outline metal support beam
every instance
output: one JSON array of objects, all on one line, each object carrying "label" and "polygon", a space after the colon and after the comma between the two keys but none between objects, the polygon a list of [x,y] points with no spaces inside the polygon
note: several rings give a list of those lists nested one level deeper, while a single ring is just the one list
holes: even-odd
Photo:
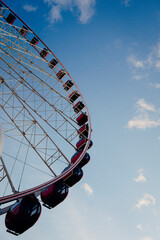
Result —
[{"label": "metal support beam", "polygon": [[2,156],[0,156],[0,159],[3,166],[3,168],[5,172],[9,183],[11,187],[13,193],[16,193],[16,191],[13,184],[8,172],[4,162],[2,158]]}]

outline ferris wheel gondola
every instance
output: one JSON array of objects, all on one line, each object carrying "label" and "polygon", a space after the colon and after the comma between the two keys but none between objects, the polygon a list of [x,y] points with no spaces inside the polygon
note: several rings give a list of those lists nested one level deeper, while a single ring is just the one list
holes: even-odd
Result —
[{"label": "ferris wheel gondola", "polygon": [[[83,172],[82,168],[89,162],[90,157],[87,151],[92,145],[91,136],[91,124],[90,117],[86,103],[77,85],[66,69],[55,55],[43,41],[32,30],[27,24],[2,1],[0,0],[0,105],[1,109],[0,124],[3,130],[5,142],[2,154],[0,157],[0,164],[1,168],[0,175],[1,192],[0,201],[1,206],[0,210],[0,214],[6,214],[6,226],[9,232],[16,234],[21,234],[34,224],[40,215],[40,204],[38,198],[41,195],[41,201],[49,208],[53,208],[67,197],[70,187],[77,183],[83,177]],[[26,222],[32,222],[27,225],[21,224],[18,229],[14,224],[15,221],[23,223],[24,217]],[[23,212],[23,218],[21,212]]]}]

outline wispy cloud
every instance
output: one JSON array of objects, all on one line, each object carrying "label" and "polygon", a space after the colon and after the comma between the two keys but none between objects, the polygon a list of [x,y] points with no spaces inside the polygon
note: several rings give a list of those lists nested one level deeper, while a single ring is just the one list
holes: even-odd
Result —
[{"label": "wispy cloud", "polygon": [[156,45],[151,48],[151,50],[147,56],[142,59],[144,60],[139,60],[135,55],[135,54],[130,55],[127,59],[128,64],[131,64],[129,65],[138,69],[142,69],[142,68],[146,70],[151,68],[152,67],[158,70],[159,72],[160,70],[160,40],[159,40]]},{"label": "wispy cloud", "polygon": [[37,9],[37,7],[31,5],[25,4],[23,7],[24,10],[28,12],[35,12]]},{"label": "wispy cloud", "polygon": [[131,6],[130,5],[132,0],[123,0],[122,3],[124,5],[127,7]]},{"label": "wispy cloud", "polygon": [[94,14],[95,12],[95,8],[94,10],[95,4],[95,0],[77,0],[77,3],[76,4],[80,13],[79,17],[79,21],[84,24],[88,22]]},{"label": "wispy cloud", "polygon": [[111,217],[107,217],[107,221],[112,221],[112,218]]},{"label": "wispy cloud", "polygon": [[141,75],[137,75],[139,74],[135,75],[134,74],[133,79],[137,80],[141,80],[146,76]]},{"label": "wispy cloud", "polygon": [[[133,74],[132,79],[139,80],[143,79],[149,76],[150,74],[150,70],[152,70],[160,72],[160,38],[155,45],[150,48],[151,49],[146,56],[140,57],[142,56],[138,56],[138,55],[135,51],[130,55],[126,58],[126,60]],[[160,88],[160,84],[158,82],[157,84],[153,83],[152,85],[156,88]]]},{"label": "wispy cloud", "polygon": [[135,67],[136,68],[144,68],[145,64],[144,61],[137,59],[136,58],[134,55],[132,55],[128,57],[127,60],[128,64],[130,64],[130,65]]},{"label": "wispy cloud", "polygon": [[160,70],[160,40],[159,40],[156,46],[153,46],[151,52],[150,52],[146,62],[150,65],[148,66],[154,67],[158,70]]},{"label": "wispy cloud", "polygon": [[139,198],[137,205],[136,203],[136,208],[140,209],[141,207],[146,206],[146,207],[150,205],[155,205],[156,203],[156,199],[151,195],[147,193],[145,193],[143,197],[140,199]]},{"label": "wispy cloud", "polygon": [[136,103],[137,113],[139,114],[132,119],[128,121],[128,123],[127,127],[130,129],[134,128],[141,129],[146,130],[144,129],[156,127],[160,125],[160,121],[159,114],[154,105],[146,102],[144,99],[139,99]]},{"label": "wispy cloud", "polygon": [[83,187],[86,192],[90,195],[94,194],[93,193],[93,190],[89,184],[85,183],[84,183]]},{"label": "wispy cloud", "polygon": [[137,229],[142,230],[143,230],[143,228],[142,224],[137,224],[136,227]]},{"label": "wispy cloud", "polygon": [[48,16],[48,19],[52,24],[58,21],[63,19],[62,16],[62,12],[65,11],[69,11],[75,14],[78,12],[77,16],[80,22],[80,23],[84,24],[88,22],[93,16],[95,13],[95,8],[96,0],[44,0],[45,4],[46,2],[50,7],[51,8]]},{"label": "wispy cloud", "polygon": [[143,173],[145,171],[142,169],[140,169],[136,172],[138,172],[138,174],[137,178],[134,179],[134,181],[138,183],[141,182],[146,182],[146,178]]},{"label": "wispy cloud", "polygon": [[51,23],[58,22],[56,21],[62,20],[61,11],[61,10],[60,6],[56,5],[54,6],[52,6],[49,14],[48,19],[50,22]]},{"label": "wispy cloud", "polygon": [[155,88],[158,88],[156,89],[160,88],[160,84],[158,83],[159,84],[155,84]]},{"label": "wispy cloud", "polygon": [[143,99],[139,99],[137,102],[137,104],[140,108],[141,109],[153,112],[156,112],[156,110],[153,104],[148,103]]},{"label": "wispy cloud", "polygon": [[149,119],[148,117],[139,116],[132,119],[133,120],[128,121],[128,127],[129,129],[134,128],[146,130],[147,128],[151,128],[156,127],[160,125],[160,120],[157,121]]}]

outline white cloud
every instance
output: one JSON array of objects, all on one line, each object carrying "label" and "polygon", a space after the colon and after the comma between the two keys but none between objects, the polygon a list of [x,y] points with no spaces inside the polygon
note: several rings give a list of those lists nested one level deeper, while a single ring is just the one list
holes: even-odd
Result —
[{"label": "white cloud", "polygon": [[155,88],[160,88],[160,84],[155,84]]},{"label": "white cloud", "polygon": [[143,230],[142,224],[138,224],[136,225],[137,229],[142,230]]},{"label": "white cloud", "polygon": [[146,206],[146,207],[150,205],[155,205],[156,203],[156,199],[151,195],[147,193],[145,193],[143,197],[144,198],[139,199],[137,205],[136,203],[136,207],[140,209],[142,206]]},{"label": "white cloud", "polygon": [[26,5],[23,6],[23,9],[28,12],[35,12],[37,9],[38,8],[31,5],[26,4]]},{"label": "white cloud", "polygon": [[138,60],[137,60],[135,56],[132,55],[128,57],[127,60],[128,63],[136,68],[144,68],[145,64],[144,61]]},{"label": "white cloud", "polygon": [[137,171],[139,175],[138,176],[138,177],[133,180],[138,183],[139,182],[146,182],[146,178],[143,174],[144,169],[143,171],[143,169],[140,169]]},{"label": "white cloud", "polygon": [[89,184],[85,183],[84,183],[83,187],[86,192],[90,195],[94,194],[93,193],[93,190]]},{"label": "white cloud", "polygon": [[80,14],[79,18],[80,22],[84,24],[88,22],[94,14],[95,12],[95,0],[77,0],[76,3],[77,1],[77,6],[80,13]]},{"label": "white cloud", "polygon": [[[134,68],[134,72],[136,68],[136,70],[141,70],[145,69],[145,71],[146,71],[152,68],[157,69],[155,70],[160,71],[160,38],[156,45],[151,48],[151,50],[145,58],[142,59],[144,60],[139,60],[135,55],[135,54],[130,55],[127,59],[128,64],[132,67]],[[138,81],[141,75],[140,76],[137,72],[136,75],[138,77]],[[136,77],[133,78],[136,79]],[[133,73],[135,74],[135,72]]]},{"label": "white cloud", "polygon": [[95,12],[95,6],[96,0],[44,0],[44,2],[48,4],[51,8],[50,13],[49,11],[48,21],[49,19],[50,23],[54,23],[60,20],[62,20],[62,12],[65,11],[69,11],[74,13],[75,15],[75,11],[78,11],[78,18],[81,23],[84,24],[86,23],[91,19]]},{"label": "white cloud", "polygon": [[123,4],[127,7],[129,7],[132,0],[125,0],[121,3]]},{"label": "white cloud", "polygon": [[142,75],[137,75],[133,76],[133,79],[138,80],[140,80],[144,78],[144,76]]},{"label": "white cloud", "polygon": [[136,116],[132,119],[128,121],[128,123],[127,127],[130,129],[134,128],[141,129],[146,130],[144,129],[156,127],[160,125],[160,120],[159,115],[154,105],[146,102],[144,99],[139,99],[136,103],[136,104],[138,115]]},{"label": "white cloud", "polygon": [[159,72],[160,68],[160,39],[156,46],[153,47],[146,60],[146,64],[148,64],[148,66],[153,67],[155,67]]},{"label": "white cloud", "polygon": [[154,105],[152,104],[147,103],[144,99],[140,99],[137,101],[137,105],[142,109],[153,112],[156,112]]},{"label": "white cloud", "polygon": [[157,121],[149,119],[148,117],[144,118],[142,117],[144,116],[137,116],[139,117],[134,117],[132,120],[128,121],[128,128],[130,129],[134,128],[141,129],[146,130],[144,129],[156,127],[160,125],[160,119]]},{"label": "white cloud", "polygon": [[53,23],[57,21],[62,20],[61,11],[60,7],[57,5],[56,6],[52,6],[52,7],[49,14],[49,20],[52,24]]},{"label": "white cloud", "polygon": [[110,221],[113,219],[111,217],[107,217],[107,220]]},{"label": "white cloud", "polygon": [[160,70],[160,61],[157,61],[155,65],[158,70]]}]

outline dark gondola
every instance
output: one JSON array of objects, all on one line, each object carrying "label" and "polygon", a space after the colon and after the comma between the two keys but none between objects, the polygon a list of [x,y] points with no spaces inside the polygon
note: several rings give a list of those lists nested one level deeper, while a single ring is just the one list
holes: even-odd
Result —
[{"label": "dark gondola", "polygon": [[[80,139],[76,144],[77,151],[78,150],[83,150],[85,148],[87,141],[85,137],[81,138]],[[88,149],[89,149],[93,146],[93,142],[91,139],[89,142]]]},{"label": "dark gondola", "polygon": [[80,140],[76,143],[76,147],[78,150],[83,149],[84,149],[85,145],[86,145],[87,139],[84,137],[80,138]]},{"label": "dark gondola", "polygon": [[78,124],[80,126],[81,126],[87,122],[88,120],[88,116],[84,113],[82,113],[79,117],[78,116],[76,120]]},{"label": "dark gondola", "polygon": [[60,80],[66,75],[66,73],[62,68],[61,71],[60,69],[58,73],[56,73],[57,78]]},{"label": "dark gondola", "polygon": [[70,80],[69,80],[64,84],[63,85],[64,89],[67,91],[74,85],[72,81]]},{"label": "dark gondola", "polygon": [[71,101],[73,103],[80,95],[77,91],[73,91],[69,96],[70,103]]},{"label": "dark gondola", "polygon": [[19,31],[20,34],[24,37],[25,37],[28,31],[28,28],[23,25]]},{"label": "dark gondola", "polygon": [[41,213],[41,206],[37,198],[33,195],[30,195],[23,198],[22,198],[10,208],[6,215],[5,222],[6,228],[7,226],[7,231],[16,235],[22,234],[24,232],[35,224],[39,217]]},{"label": "dark gondola", "polygon": [[53,69],[58,63],[59,62],[55,59],[53,59],[48,63],[50,68]]},{"label": "dark gondola", "polygon": [[85,124],[78,130],[79,138],[86,137],[87,138],[88,137],[88,133],[89,129],[88,124]]},{"label": "dark gondola", "polygon": [[63,180],[61,180],[51,185],[43,190],[42,190],[41,194],[41,198],[45,206],[49,208],[53,208],[63,201],[67,196],[69,191],[68,187],[66,185]]},{"label": "dark gondola", "polygon": [[33,46],[36,46],[38,44],[39,40],[35,37],[33,37],[30,42]]},{"label": "dark gondola", "polygon": [[16,19],[16,17],[11,13],[10,12],[6,19],[7,23],[11,24],[12,25]]},{"label": "dark gondola", "polygon": [[77,113],[79,113],[84,107],[84,105],[82,101],[80,101],[76,103],[73,107],[74,111]]},{"label": "dark gondola", "polygon": [[88,148],[89,149],[93,146],[93,142],[94,141],[90,140]]},{"label": "dark gondola", "polygon": [[[87,164],[90,160],[90,155],[87,153],[85,153],[85,154],[81,161],[77,166],[77,167],[81,168]],[[71,159],[71,163],[75,163],[78,159],[80,156],[82,152],[82,150],[77,151],[74,155],[73,155]]]},{"label": "dark gondola", "polygon": [[[68,177],[64,179],[65,183],[70,187],[71,187],[77,183],[79,181],[80,181],[83,176],[83,172],[81,168],[77,167],[75,167],[72,172],[73,173],[70,173]],[[62,172],[62,173],[69,169],[71,167],[69,166],[65,168]]]},{"label": "dark gondola", "polygon": [[40,52],[40,56],[45,59],[49,53],[47,49],[45,48],[41,50],[43,51]]}]

